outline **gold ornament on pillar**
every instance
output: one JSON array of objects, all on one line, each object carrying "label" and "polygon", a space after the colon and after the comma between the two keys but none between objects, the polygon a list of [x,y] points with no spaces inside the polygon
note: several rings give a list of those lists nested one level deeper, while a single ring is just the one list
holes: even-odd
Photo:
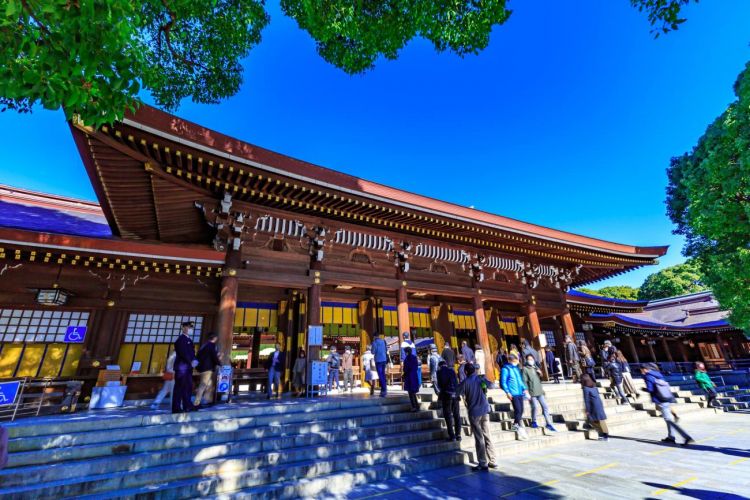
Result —
[{"label": "gold ornament on pillar", "polygon": [[279,301],[278,311],[278,315],[281,316],[285,314],[287,307],[287,300],[283,300]]},{"label": "gold ornament on pillar", "polygon": [[439,331],[435,330],[433,332],[434,342],[437,347],[438,351],[438,352],[442,352],[445,342],[443,335],[439,332]]},{"label": "gold ornament on pillar", "polygon": [[517,317],[516,318],[516,322],[519,328],[524,326],[525,322],[525,316],[519,316]]}]

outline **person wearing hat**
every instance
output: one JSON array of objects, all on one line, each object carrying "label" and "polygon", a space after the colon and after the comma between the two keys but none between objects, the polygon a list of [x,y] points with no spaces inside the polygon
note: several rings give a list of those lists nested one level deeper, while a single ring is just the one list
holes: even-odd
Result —
[{"label": "person wearing hat", "polygon": [[172,413],[182,413],[196,410],[191,400],[193,389],[193,385],[192,374],[193,370],[198,364],[195,353],[192,337],[194,329],[194,324],[191,320],[181,324],[181,332],[174,344],[174,349],[176,354],[174,366],[175,380],[174,393],[172,399]]},{"label": "person wearing hat", "polygon": [[485,376],[485,354],[481,346],[478,343],[475,347],[474,357],[475,355],[475,363],[477,370],[477,375],[481,376]]},{"label": "person wearing hat", "polygon": [[439,395],[439,390],[437,382],[437,373],[439,368],[439,364],[442,359],[438,353],[437,345],[431,343],[430,348],[430,354],[428,364],[430,372],[430,376],[435,393]]},{"label": "person wearing hat", "polygon": [[345,351],[342,357],[342,363],[341,361],[344,377],[344,382],[343,391],[345,392],[348,386],[349,393],[353,391],[353,384],[354,380],[353,375],[353,355],[351,349],[349,345],[345,346]]}]

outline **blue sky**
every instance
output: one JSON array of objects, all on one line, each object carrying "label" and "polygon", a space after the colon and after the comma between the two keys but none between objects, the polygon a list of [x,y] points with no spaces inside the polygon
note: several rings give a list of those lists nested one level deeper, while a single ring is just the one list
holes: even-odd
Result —
[{"label": "blue sky", "polygon": [[[672,245],[660,267],[681,262],[681,239],[671,234],[672,226],[664,211],[665,170],[670,157],[690,149],[708,125],[733,99],[732,84],[750,57],[750,2],[744,0],[705,1],[686,9],[687,22],[678,31],[654,40],[644,15],[631,8],[627,0],[561,2],[528,0],[509,2],[514,11],[509,21],[494,30],[488,50],[463,59],[450,54],[437,54],[427,41],[415,40],[403,50],[398,61],[380,61],[374,71],[352,77],[327,64],[316,53],[313,41],[269,1],[272,24],[263,32],[264,40],[245,61],[245,82],[239,94],[218,105],[183,104],[176,113],[201,124],[270,149],[382,183],[534,223],[619,242],[640,245]],[[0,114],[4,163],[0,167],[0,183],[94,200],[94,195],[61,113],[39,110],[30,115]],[[595,286],[626,284],[638,286],[655,266],[601,282]]]}]

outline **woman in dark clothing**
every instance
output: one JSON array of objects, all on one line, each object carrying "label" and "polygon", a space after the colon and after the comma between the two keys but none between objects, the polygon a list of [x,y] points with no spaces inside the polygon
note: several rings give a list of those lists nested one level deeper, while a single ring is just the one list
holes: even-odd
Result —
[{"label": "woman in dark clothing", "polygon": [[619,396],[620,404],[630,404],[625,394],[623,386],[624,381],[620,364],[616,358],[616,354],[612,353],[609,358],[609,362],[606,366],[607,373],[610,377],[611,387],[616,396]]},{"label": "woman in dark clothing", "polygon": [[418,375],[419,363],[416,357],[412,352],[411,346],[404,349],[405,354],[404,365],[404,389],[408,392],[412,408],[412,412],[417,412],[419,408],[416,395],[419,391],[420,387],[419,379]]},{"label": "woman in dark clothing", "polygon": [[604,408],[602,400],[595,383],[589,374],[585,374],[581,377],[581,381],[587,418],[599,433],[599,440],[607,441],[609,436],[606,421],[607,417]]}]

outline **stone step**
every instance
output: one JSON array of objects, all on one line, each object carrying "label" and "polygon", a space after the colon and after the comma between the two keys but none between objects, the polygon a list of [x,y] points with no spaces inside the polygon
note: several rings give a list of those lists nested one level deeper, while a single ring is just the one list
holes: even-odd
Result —
[{"label": "stone step", "polygon": [[160,412],[145,415],[130,411],[123,411],[116,414],[100,413],[94,410],[87,414],[79,415],[77,419],[72,419],[66,415],[41,420],[33,419],[24,419],[5,424],[10,438],[41,436],[51,436],[79,432],[103,432],[142,426],[153,426],[176,423],[188,424],[237,418],[257,417],[259,423],[279,418],[294,420],[294,418],[321,411],[351,410],[373,406],[386,406],[394,404],[405,404],[408,400],[408,396],[390,396],[386,398],[355,397],[351,398],[342,397],[325,400],[296,400],[267,404],[260,403],[247,405],[225,405],[208,410],[182,414],[175,414]]},{"label": "stone step", "polygon": [[14,467],[106,457],[136,456],[140,453],[203,447],[202,452],[212,446],[222,446],[229,443],[251,439],[265,450],[277,450],[294,446],[307,446],[331,443],[339,441],[377,437],[386,429],[389,433],[412,432],[441,428],[441,422],[430,418],[427,412],[416,413],[397,413],[369,416],[363,419],[349,418],[316,422],[312,426],[308,423],[250,429],[239,429],[234,431],[206,432],[173,435],[162,439],[144,438],[140,439],[113,441],[95,444],[10,453],[7,467]]},{"label": "stone step", "polygon": [[[583,433],[562,431],[551,435],[541,435],[535,436],[529,433],[529,439],[525,441],[517,440],[514,432],[491,433],[491,438],[496,456],[500,457],[513,456],[557,445],[586,439]],[[470,461],[476,461],[474,439],[472,437],[462,439],[461,444],[461,449],[466,452]],[[505,439],[509,434],[513,439]]]},{"label": "stone step", "polygon": [[[195,486],[200,486],[202,493],[219,493],[281,481],[313,476],[355,468],[368,464],[380,464],[428,454],[455,451],[459,443],[445,441],[443,430],[412,434],[410,439],[403,435],[377,438],[370,441],[357,441],[342,444],[340,448],[332,449],[328,447],[322,450],[317,446],[268,453],[231,455],[201,460],[197,457],[182,463],[161,464],[139,468],[144,465],[135,460],[124,470],[105,473],[98,473],[78,470],[75,477],[52,478],[59,475],[46,473],[26,474],[23,483],[4,488],[4,493],[19,498],[61,497],[104,494],[126,488],[135,488],[149,486],[160,486],[175,493],[174,481],[204,478]],[[237,481],[225,481],[226,474],[238,474]],[[178,491],[178,495],[184,495],[184,491]]]},{"label": "stone step", "polygon": [[[259,432],[258,437],[278,434],[290,428],[283,427],[295,424],[300,425],[300,432],[305,432],[305,425],[318,425],[322,422],[332,422],[332,418],[345,416],[349,418],[362,419],[373,418],[380,415],[397,414],[410,408],[409,404],[402,398],[395,403],[360,405],[346,409],[345,415],[339,408],[325,408],[319,411],[297,412],[286,414],[273,414],[265,416],[234,416],[230,411],[228,416],[221,410],[196,413],[200,420],[191,419],[186,421],[165,419],[160,423],[156,416],[142,416],[143,424],[130,427],[105,428],[100,430],[92,430],[69,432],[62,430],[59,434],[16,437],[9,439],[9,452],[37,450],[45,450],[80,445],[112,442],[113,434],[126,436],[129,440],[149,438],[156,439],[168,439],[178,436],[211,432],[216,433],[230,432],[245,429]],[[316,432],[318,427],[306,431]],[[175,417],[186,417],[184,413]],[[172,417],[172,415],[164,415],[161,417]]]}]

